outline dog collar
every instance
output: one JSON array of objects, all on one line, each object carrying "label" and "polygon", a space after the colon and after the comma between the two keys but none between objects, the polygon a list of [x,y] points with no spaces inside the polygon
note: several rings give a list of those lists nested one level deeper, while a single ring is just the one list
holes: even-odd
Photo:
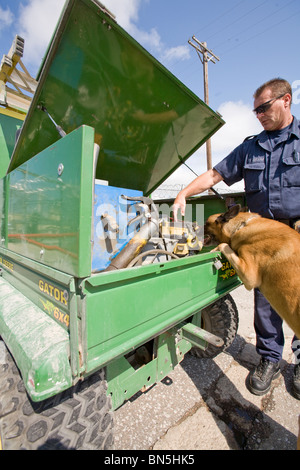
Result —
[{"label": "dog collar", "polygon": [[248,225],[248,223],[252,220],[256,219],[256,218],[260,217],[259,214],[254,214],[245,221],[241,222],[240,224],[235,230],[232,234],[232,236],[238,231],[247,225]]}]

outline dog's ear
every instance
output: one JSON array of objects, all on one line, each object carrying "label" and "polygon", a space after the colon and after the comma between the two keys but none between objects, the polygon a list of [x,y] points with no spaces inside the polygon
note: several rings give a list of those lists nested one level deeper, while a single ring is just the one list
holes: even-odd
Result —
[{"label": "dog's ear", "polygon": [[223,224],[227,222],[238,215],[241,210],[241,206],[240,204],[236,204],[236,205],[231,206],[227,212],[223,214],[220,215],[215,221]]}]

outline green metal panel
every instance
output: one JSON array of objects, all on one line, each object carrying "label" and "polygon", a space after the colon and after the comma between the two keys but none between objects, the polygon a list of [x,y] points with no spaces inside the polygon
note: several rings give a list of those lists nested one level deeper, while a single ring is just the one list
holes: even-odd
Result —
[{"label": "green metal panel", "polygon": [[42,265],[22,256],[1,248],[0,251],[0,268],[2,268],[2,275],[9,282],[67,331],[70,329],[70,301],[72,293],[70,288],[73,278],[70,276]]},{"label": "green metal panel", "polygon": [[0,179],[6,174],[10,161],[11,156],[15,145],[16,139],[16,131],[21,127],[23,123],[23,119],[16,119],[16,118],[3,113],[0,107]]},{"label": "green metal panel", "polygon": [[83,126],[32,158],[12,172],[8,176],[9,195],[8,200],[8,231],[6,243],[6,247],[15,252],[54,268],[79,277],[90,275],[91,269],[91,244],[93,177],[93,165],[94,133],[93,128]]},{"label": "green metal panel", "polygon": [[154,359],[138,368],[134,367],[125,357],[121,357],[109,364],[106,369],[107,373],[106,377],[108,384],[108,388],[107,392],[111,395],[113,409],[118,408],[125,401],[141,390],[145,390],[154,384],[160,381],[167,376],[184,357],[184,354],[188,352],[191,348],[191,343],[176,337],[177,330],[175,328],[162,334],[155,339],[155,355]]},{"label": "green metal panel", "polygon": [[[24,308],[32,308],[32,303],[38,307],[37,311],[40,317],[44,316],[53,320],[63,329],[68,333],[65,337],[70,336],[70,359],[72,374],[74,378],[78,377],[81,371],[82,363],[80,363],[80,341],[81,321],[78,315],[78,307],[80,300],[77,295],[76,282],[72,276],[56,270],[12,252],[2,247],[0,250],[0,266],[2,279],[10,283],[16,293],[21,293],[28,299],[28,303],[24,303]],[[14,312],[13,294],[12,297],[12,302],[6,299],[5,310],[7,316],[10,312],[10,308]],[[6,323],[6,337],[14,337],[15,333],[13,329],[8,335],[9,325]],[[15,356],[16,363],[22,362],[22,357]],[[25,329],[22,341],[26,342]],[[26,311],[24,314],[24,321],[26,321]],[[51,338],[49,338],[49,348],[51,345]],[[0,316],[4,313],[0,308]],[[46,318],[45,322],[46,326],[49,322]],[[14,322],[10,326],[14,327]],[[23,321],[19,318],[21,324]]]},{"label": "green metal panel", "polygon": [[208,253],[161,264],[146,266],[96,275],[84,281],[82,293],[86,295],[82,315],[86,325],[85,352],[87,359],[87,371],[91,371],[102,365],[140,345],[192,315],[198,310],[218,299],[223,294],[238,286],[240,282],[234,274],[224,264],[224,270],[217,271],[212,264],[216,254]]},{"label": "green metal panel", "polygon": [[44,106],[57,123],[68,133],[84,123],[95,128],[95,137],[101,148],[97,170],[97,177],[108,181],[111,186],[140,190],[145,194],[150,193],[214,133],[224,124],[223,120],[181,83],[108,16],[101,9],[96,0],[71,0],[66,3],[66,7],[55,34],[39,78],[39,84],[11,161],[10,172],[37,153],[55,142],[59,137],[54,125],[40,107]]},{"label": "green metal panel", "polygon": [[157,358],[137,370],[135,370],[125,358],[121,357],[107,366],[107,373],[106,377],[108,384],[108,388],[107,393],[111,395],[112,403],[112,408],[115,409],[122,405],[123,402],[131,397],[145,386],[148,387],[156,383],[157,369]]},{"label": "green metal panel", "polygon": [[4,242],[6,235],[6,212],[5,207],[7,200],[5,197],[6,180],[7,179],[4,178],[0,179],[0,246],[3,244],[2,239]]},{"label": "green metal panel", "polygon": [[72,385],[72,377],[69,359],[69,337],[68,333],[15,288],[4,279],[0,277],[0,334],[11,352],[19,367],[26,388],[33,401],[41,401],[68,388]]}]

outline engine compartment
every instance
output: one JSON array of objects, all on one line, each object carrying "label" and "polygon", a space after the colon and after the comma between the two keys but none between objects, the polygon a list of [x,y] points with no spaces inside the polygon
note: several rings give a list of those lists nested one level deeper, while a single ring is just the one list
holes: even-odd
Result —
[{"label": "engine compartment", "polygon": [[92,269],[93,273],[121,269],[148,264],[158,263],[193,255],[199,253],[203,247],[203,225],[183,220],[179,222],[173,221],[170,207],[165,204],[157,205],[151,198],[143,196],[142,192],[123,188],[118,188],[106,185],[103,181],[96,180],[95,188],[94,217],[94,231]]}]

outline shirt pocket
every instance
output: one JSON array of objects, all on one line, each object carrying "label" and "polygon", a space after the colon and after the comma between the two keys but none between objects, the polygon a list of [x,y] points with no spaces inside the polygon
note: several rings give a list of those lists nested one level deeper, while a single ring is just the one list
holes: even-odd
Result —
[{"label": "shirt pocket", "polygon": [[283,162],[283,168],[282,183],[283,187],[300,187],[300,152],[293,151],[290,155],[284,155],[282,160]]},{"label": "shirt pocket", "polygon": [[247,193],[256,192],[262,190],[264,186],[263,183],[264,178],[265,162],[261,161],[262,162],[245,162],[244,167],[244,171],[245,189]]}]

